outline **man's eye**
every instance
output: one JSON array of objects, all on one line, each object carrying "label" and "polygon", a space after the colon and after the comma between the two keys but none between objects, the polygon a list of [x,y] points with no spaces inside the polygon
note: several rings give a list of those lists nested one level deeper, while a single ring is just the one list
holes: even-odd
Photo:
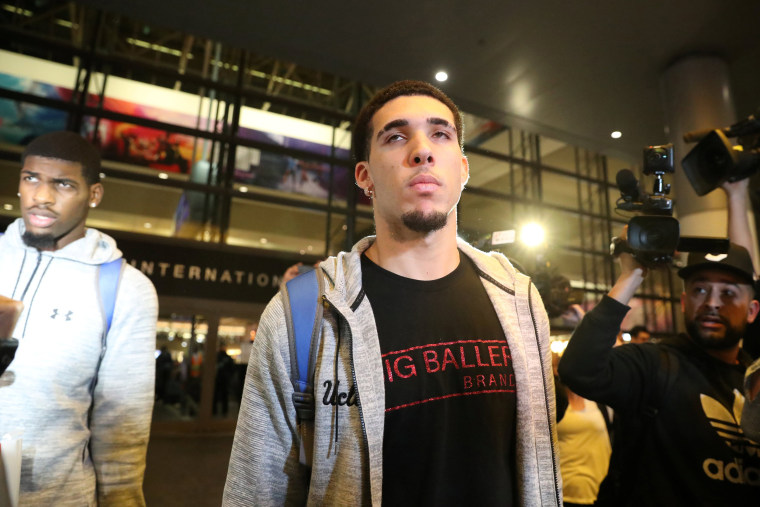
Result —
[{"label": "man's eye", "polygon": [[446,131],[438,131],[434,133],[434,137],[444,138],[448,139],[451,138],[451,134]]},{"label": "man's eye", "polygon": [[72,184],[67,182],[58,182],[58,186],[66,189],[71,188],[72,188]]},{"label": "man's eye", "polygon": [[392,134],[387,137],[387,142],[391,142],[402,139],[404,137],[400,134],[396,133],[397,134]]}]

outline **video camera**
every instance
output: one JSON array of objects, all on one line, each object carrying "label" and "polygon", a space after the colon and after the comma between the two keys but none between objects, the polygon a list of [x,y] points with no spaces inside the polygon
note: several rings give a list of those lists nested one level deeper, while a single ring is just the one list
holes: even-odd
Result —
[{"label": "video camera", "polygon": [[[685,133],[683,137],[685,142],[699,142],[684,158],[682,164],[684,171],[697,195],[702,196],[717,188],[725,181],[734,182],[751,176],[760,166],[760,108],[757,113],[746,118],[729,127]],[[734,146],[727,140],[731,137],[738,137],[738,146]]]},{"label": "video camera", "polygon": [[610,247],[611,254],[615,256],[622,252],[630,252],[643,266],[650,267],[671,262],[676,251],[694,251],[716,253],[724,253],[728,251],[729,243],[728,239],[680,236],[680,223],[673,216],[672,200],[666,196],[670,193],[671,185],[664,182],[663,175],[674,172],[673,155],[673,144],[645,147],[643,151],[643,174],[654,175],[653,189],[651,194],[646,194],[633,173],[628,169],[623,169],[617,173],[616,180],[621,196],[615,206],[620,210],[641,212],[642,215],[634,217],[628,222],[627,241],[614,237]]}]

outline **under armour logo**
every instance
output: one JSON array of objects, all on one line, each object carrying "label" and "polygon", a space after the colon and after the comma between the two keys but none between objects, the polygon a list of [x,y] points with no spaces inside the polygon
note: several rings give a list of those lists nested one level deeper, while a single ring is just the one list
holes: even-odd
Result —
[{"label": "under armour logo", "polygon": [[[73,311],[68,311],[64,316],[66,321],[71,321],[71,316],[73,315]],[[58,310],[57,308],[53,310],[53,314],[49,317],[52,319],[56,319],[56,318],[59,314]]]},{"label": "under armour logo", "polygon": [[728,255],[724,253],[725,254],[706,254],[705,257],[706,260],[714,262],[719,262],[725,259]]}]

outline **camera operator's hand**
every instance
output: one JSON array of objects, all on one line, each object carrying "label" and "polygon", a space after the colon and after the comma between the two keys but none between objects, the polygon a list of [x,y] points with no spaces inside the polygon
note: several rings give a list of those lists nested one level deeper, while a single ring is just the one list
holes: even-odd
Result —
[{"label": "camera operator's hand", "polygon": [[[624,304],[628,303],[640,286],[649,271],[635,259],[631,253],[623,252],[617,256],[621,269],[621,273],[617,280],[608,294],[608,296]],[[628,226],[624,226],[622,233],[619,237],[623,240],[627,240],[627,230]]]},{"label": "camera operator's hand", "polygon": [[727,228],[730,241],[742,246],[748,250],[754,262],[756,262],[756,251],[754,242],[748,217],[749,205],[748,190],[750,181],[748,177],[734,182],[725,181],[720,185],[727,197],[728,224]]},{"label": "camera operator's hand", "polygon": [[748,177],[734,182],[725,181],[721,183],[720,188],[723,189],[729,199],[740,198],[744,201],[749,184],[750,181]]}]

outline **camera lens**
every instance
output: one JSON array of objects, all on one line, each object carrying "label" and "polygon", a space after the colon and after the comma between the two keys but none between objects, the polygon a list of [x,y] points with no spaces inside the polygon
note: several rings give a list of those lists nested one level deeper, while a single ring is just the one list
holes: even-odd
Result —
[{"label": "camera lens", "polygon": [[647,156],[649,162],[656,162],[667,159],[667,151],[660,149],[653,149],[648,152],[648,158]]}]

